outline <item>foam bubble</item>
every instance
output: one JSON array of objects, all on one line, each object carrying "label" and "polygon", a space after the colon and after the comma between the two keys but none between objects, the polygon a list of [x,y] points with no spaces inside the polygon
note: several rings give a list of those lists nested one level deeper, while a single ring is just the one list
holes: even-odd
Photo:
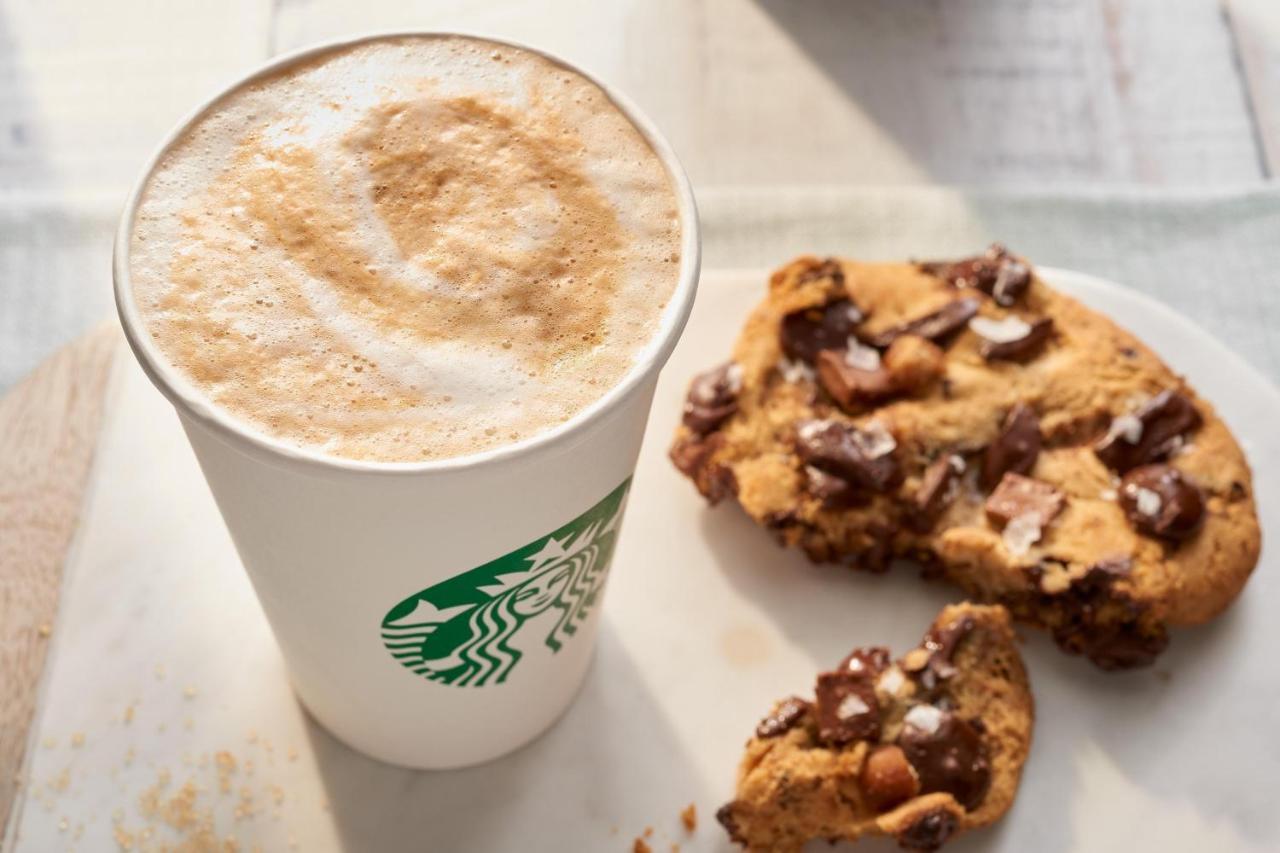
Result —
[{"label": "foam bubble", "polygon": [[571,417],[621,380],[656,329],[679,272],[680,225],[674,192],[656,154],[594,84],[536,55],[464,37],[410,37],[339,49],[229,94],[187,131],[150,177],[135,221],[130,260],[134,290],[145,325],[166,357],[204,393],[233,415],[286,442],[350,458],[401,461],[462,455],[534,435]]}]

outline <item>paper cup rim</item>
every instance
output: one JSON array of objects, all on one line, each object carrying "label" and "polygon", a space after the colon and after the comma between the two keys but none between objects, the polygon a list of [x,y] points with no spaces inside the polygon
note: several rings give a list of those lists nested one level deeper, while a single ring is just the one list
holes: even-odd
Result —
[{"label": "paper cup rim", "polygon": [[[114,240],[112,271],[115,301],[125,336],[144,372],[184,417],[204,427],[226,443],[269,462],[317,473],[332,471],[392,476],[464,470],[514,459],[571,442],[582,431],[618,407],[667,361],[687,322],[696,293],[701,261],[700,229],[693,189],[673,149],[652,122],[632,101],[588,71],[547,51],[505,38],[465,32],[408,29],[370,32],[317,43],[277,57],[226,85],[182,118],[153,151],[127,199]],[[288,444],[235,417],[204,395],[169,362],[152,338],[138,314],[130,274],[130,241],[139,202],[159,162],[194,123],[239,90],[293,65],[332,52],[372,42],[417,38],[465,38],[525,51],[575,73],[597,86],[641,135],[659,159],[671,183],[681,221],[681,260],[676,286],[663,311],[658,329],[638,353],[630,370],[603,395],[565,421],[520,441],[461,456],[411,462],[350,459]]]}]

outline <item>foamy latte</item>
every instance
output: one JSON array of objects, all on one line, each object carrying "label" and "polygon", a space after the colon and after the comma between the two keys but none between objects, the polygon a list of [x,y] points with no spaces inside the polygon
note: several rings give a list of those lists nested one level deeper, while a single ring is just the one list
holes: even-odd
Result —
[{"label": "foamy latte", "polygon": [[162,159],[146,183],[131,235],[129,265],[142,322],[167,360],[204,395],[233,416],[288,444],[352,459],[411,461],[464,455],[530,437],[572,417],[622,379],[655,333],[679,275],[681,226],[674,189],[662,162],[633,125],[594,83],[532,52],[466,37],[397,37],[339,48],[231,92],[191,125]]}]

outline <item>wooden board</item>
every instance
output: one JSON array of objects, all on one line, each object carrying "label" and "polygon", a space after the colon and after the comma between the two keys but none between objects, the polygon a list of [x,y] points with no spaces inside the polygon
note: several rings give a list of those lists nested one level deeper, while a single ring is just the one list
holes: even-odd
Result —
[{"label": "wooden board", "polygon": [[57,354],[0,401],[0,686],[0,836],[13,800],[43,667],[57,607],[62,568],[73,538],[104,409],[112,360],[123,351],[123,337],[113,320]]}]

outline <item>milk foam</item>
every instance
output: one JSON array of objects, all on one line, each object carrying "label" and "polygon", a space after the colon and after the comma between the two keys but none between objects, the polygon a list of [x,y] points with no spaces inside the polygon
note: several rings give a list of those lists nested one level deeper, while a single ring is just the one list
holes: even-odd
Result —
[{"label": "milk foam", "polygon": [[229,94],[192,125],[162,160],[146,183],[129,247],[133,290],[145,326],[164,356],[206,396],[236,417],[287,443],[357,460],[411,461],[464,455],[532,436],[570,418],[620,381],[653,336],[679,274],[680,222],[670,178],[641,135],[594,84],[552,62],[514,48],[458,37],[413,37],[338,49]]}]

